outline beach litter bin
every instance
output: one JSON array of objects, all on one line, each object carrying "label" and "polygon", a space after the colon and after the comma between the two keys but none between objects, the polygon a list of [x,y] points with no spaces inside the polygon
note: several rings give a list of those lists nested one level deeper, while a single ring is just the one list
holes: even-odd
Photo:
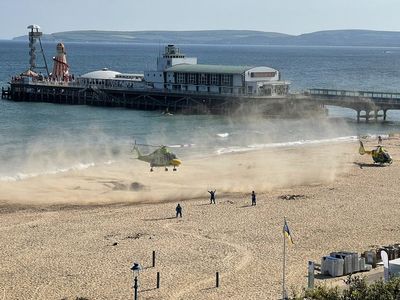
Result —
[{"label": "beach litter bin", "polygon": [[333,261],[333,266],[331,272],[331,276],[334,277],[343,276],[344,274],[344,260],[339,258],[335,258]]},{"label": "beach litter bin", "polygon": [[343,276],[344,263],[343,259],[330,256],[323,256],[321,262],[321,273],[324,275],[328,275],[334,277]]},{"label": "beach litter bin", "polygon": [[358,272],[360,271],[359,264],[359,262],[360,258],[358,253],[357,252],[353,252],[348,254],[352,256],[352,263],[353,273]]},{"label": "beach litter bin", "polygon": [[353,273],[359,272],[359,257],[358,253],[354,252],[349,252],[343,251],[342,254],[346,256],[350,256],[351,258],[352,269],[352,273]]},{"label": "beach litter bin", "polygon": [[383,250],[387,252],[389,261],[395,259],[396,249],[392,246],[385,246]]},{"label": "beach litter bin", "polygon": [[364,259],[365,257],[365,263],[370,265],[373,267],[371,268],[376,268],[377,264],[377,257],[376,252],[371,250],[372,251],[365,251],[363,254]]},{"label": "beach litter bin", "polygon": [[349,272],[348,274],[354,273],[359,271],[359,257],[358,253],[354,252],[342,251],[339,252],[334,252],[334,254],[345,257],[349,257],[348,258],[351,262],[351,272],[349,268]]},{"label": "beach litter bin", "polygon": [[366,269],[366,265],[365,263],[366,261],[364,257],[360,257],[362,258],[359,258],[359,271],[365,271]]},{"label": "beach litter bin", "polygon": [[322,275],[326,275],[330,274],[328,272],[328,264],[327,260],[328,256],[323,256],[321,259],[321,264],[320,271]]},{"label": "beach litter bin", "polygon": [[393,246],[395,249],[395,259],[400,258],[400,244],[394,244]]},{"label": "beach litter bin", "polygon": [[[341,251],[343,252],[334,252],[330,253],[330,256],[337,258],[343,259],[344,263],[344,267],[343,272],[344,275],[352,274],[354,272],[353,270],[353,266],[354,262],[353,261],[353,255],[349,254],[349,252],[345,252]],[[358,264],[358,258],[357,260],[357,264]],[[357,270],[358,270],[358,266],[357,265]]]}]

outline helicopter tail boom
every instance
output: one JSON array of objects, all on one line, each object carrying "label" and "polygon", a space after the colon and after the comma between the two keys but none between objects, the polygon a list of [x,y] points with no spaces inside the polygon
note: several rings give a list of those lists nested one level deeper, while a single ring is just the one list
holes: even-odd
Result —
[{"label": "helicopter tail boom", "polygon": [[362,142],[363,141],[359,141],[360,145],[359,149],[359,153],[360,155],[369,154],[371,155],[372,153],[372,151],[365,150],[364,146]]},{"label": "helicopter tail boom", "polygon": [[138,158],[142,157],[142,155],[137,146],[135,145],[137,144],[135,144],[132,149],[132,152],[137,154]]}]

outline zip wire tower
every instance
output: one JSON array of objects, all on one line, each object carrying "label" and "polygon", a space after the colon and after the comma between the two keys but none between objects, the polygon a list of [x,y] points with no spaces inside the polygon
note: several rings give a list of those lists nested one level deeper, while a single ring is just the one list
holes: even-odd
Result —
[{"label": "zip wire tower", "polygon": [[[37,69],[45,69],[47,74],[47,76],[49,76],[49,72],[47,64],[42,45],[41,40],[41,36],[44,34],[38,30],[40,30],[40,26],[36,25],[30,25],[26,28],[30,29],[29,36],[29,44],[30,52],[29,50],[30,60],[29,59],[30,68],[29,68],[32,72],[36,72]],[[38,66],[36,62],[36,58],[37,58],[36,54],[37,52],[42,55],[44,66]],[[40,50],[37,50],[36,46],[38,41],[39,41]]]}]

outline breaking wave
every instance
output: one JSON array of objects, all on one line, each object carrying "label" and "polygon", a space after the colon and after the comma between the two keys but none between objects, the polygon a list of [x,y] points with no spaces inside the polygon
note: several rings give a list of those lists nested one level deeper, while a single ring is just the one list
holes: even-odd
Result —
[{"label": "breaking wave", "polygon": [[[4,181],[8,182],[19,181],[35,177],[46,175],[52,175],[73,171],[77,171],[87,169],[96,165],[96,164],[92,162],[90,163],[80,163],[71,167],[65,168],[57,168],[53,170],[46,171],[37,173],[18,173],[12,176],[0,176],[0,181]],[[115,161],[107,161],[102,164],[106,165],[110,165]]]},{"label": "breaking wave", "polygon": [[229,137],[229,133],[218,133],[217,136],[222,138],[226,138]]},{"label": "breaking wave", "polygon": [[253,144],[242,147],[238,146],[227,147],[218,149],[216,152],[218,155],[230,153],[241,152],[251,151],[269,148],[295,147],[299,147],[307,145],[321,144],[325,144],[339,142],[351,142],[356,141],[360,138],[357,136],[346,136],[344,137],[340,137],[327,139],[313,140],[303,140],[287,142],[274,143],[264,144]]}]

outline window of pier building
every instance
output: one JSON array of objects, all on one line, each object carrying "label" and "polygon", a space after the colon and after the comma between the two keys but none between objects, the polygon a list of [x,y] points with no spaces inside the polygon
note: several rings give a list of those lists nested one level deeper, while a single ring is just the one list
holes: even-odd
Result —
[{"label": "window of pier building", "polygon": [[201,73],[203,74],[199,74],[199,84],[202,85],[207,85],[208,83],[208,79],[209,75],[207,74]]},{"label": "window of pier building", "polygon": [[196,78],[196,74],[192,73],[189,73],[188,79],[188,83],[192,84],[196,84],[197,83],[196,80],[197,82]]},{"label": "window of pier building", "polygon": [[287,86],[285,85],[278,85],[274,87],[274,90],[275,94],[279,95],[283,95],[287,94],[288,90]]},{"label": "window of pier building", "polygon": [[186,77],[185,75],[187,74],[183,73],[177,73],[176,76],[176,82],[182,84],[186,83]]},{"label": "window of pier building", "polygon": [[232,75],[227,74],[223,74],[221,77],[221,85],[226,86],[231,86],[232,84]]},{"label": "window of pier building", "polygon": [[219,85],[219,75],[217,74],[211,74],[210,83],[212,85]]},{"label": "window of pier building", "polygon": [[275,71],[273,72],[251,72],[251,78],[269,78],[274,77],[276,76],[276,72]]}]

